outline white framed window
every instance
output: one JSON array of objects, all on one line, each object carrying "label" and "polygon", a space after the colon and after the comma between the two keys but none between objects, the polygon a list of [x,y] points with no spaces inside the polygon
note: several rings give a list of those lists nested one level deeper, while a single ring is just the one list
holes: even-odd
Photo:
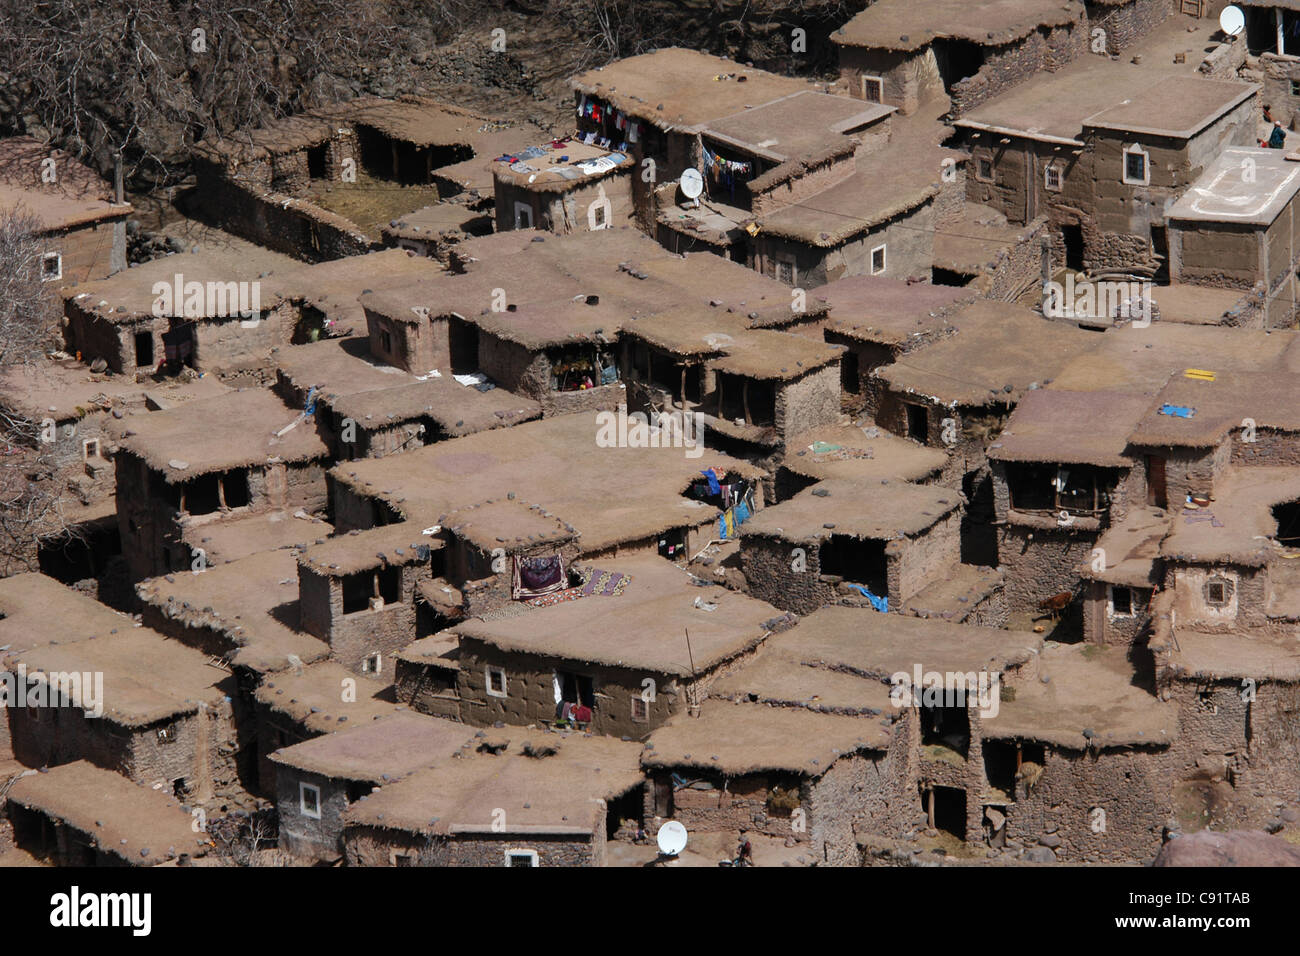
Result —
[{"label": "white framed window", "polygon": [[62,263],[61,252],[51,252],[42,255],[40,269],[41,281],[55,281],[62,279]]},{"label": "white framed window", "polygon": [[84,439],[82,443],[83,447],[83,460],[98,457],[100,456],[100,441],[97,437],[90,439]]},{"label": "white framed window", "polygon": [[301,781],[299,786],[300,794],[300,811],[302,815],[314,819],[321,819],[320,791],[319,787]]},{"label": "white framed window", "polygon": [[488,695],[503,698],[507,696],[507,682],[506,673],[503,668],[489,665],[486,668],[486,686]]},{"label": "white framed window", "polygon": [[861,78],[863,99],[870,102],[879,103],[883,103],[883,77],[872,75],[863,75]]},{"label": "white framed window", "polygon": [[648,722],[649,718],[649,703],[640,693],[631,695],[631,719],[635,722],[641,723]]},{"label": "white framed window", "polygon": [[1050,191],[1061,192],[1063,177],[1061,165],[1055,162],[1049,162],[1044,168],[1044,188]]},{"label": "white framed window", "polygon": [[1134,144],[1123,149],[1123,160],[1122,179],[1125,184],[1134,185],[1148,185],[1150,181],[1149,153],[1138,144]]},{"label": "white framed window", "polygon": [[992,158],[986,157],[979,157],[976,162],[975,167],[975,177],[977,181],[989,183],[995,183],[995,173],[994,164]]},{"label": "white framed window", "polygon": [[516,201],[514,209],[514,225],[515,229],[528,229],[533,227],[533,210],[530,204]]},{"label": "white framed window", "polygon": [[375,653],[364,658],[362,664],[362,673],[379,674],[382,669],[382,657],[380,653]]},{"label": "white framed window", "polygon": [[1111,585],[1108,589],[1108,616],[1112,618],[1130,618],[1134,616],[1134,597],[1132,589],[1127,587]]},{"label": "white framed window", "polygon": [[508,867],[539,867],[538,854],[535,850],[521,849],[506,849],[505,854],[504,865]]},{"label": "white framed window", "polygon": [[882,244],[871,249],[870,256],[870,270],[872,275],[876,275],[885,272],[886,268],[886,245]]},{"label": "white framed window", "polygon": [[1225,577],[1219,576],[1213,576],[1206,581],[1204,589],[1204,600],[1209,607],[1222,608],[1230,605],[1233,594],[1233,583]]}]

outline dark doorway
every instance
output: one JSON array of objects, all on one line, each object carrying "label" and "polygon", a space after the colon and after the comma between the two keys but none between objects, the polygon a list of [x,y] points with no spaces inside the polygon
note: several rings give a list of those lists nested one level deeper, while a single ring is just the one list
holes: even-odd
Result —
[{"label": "dark doorway", "polygon": [[905,403],[906,423],[906,437],[913,439],[922,443],[926,443],[928,438],[928,409],[924,406],[909,403]]},{"label": "dark doorway", "polygon": [[879,540],[855,538],[847,535],[832,535],[828,540],[824,540],[819,551],[821,574],[839,577],[848,582],[863,585],[876,596],[888,595],[887,572],[887,560],[885,554],[885,543]]},{"label": "dark doorway", "polygon": [[951,93],[953,86],[963,80],[975,75],[984,64],[984,49],[977,44],[960,40],[938,39],[933,42],[932,47],[936,55],[939,71],[946,91]]},{"label": "dark doorway", "polygon": [[936,266],[931,268],[931,284],[953,287],[964,287],[971,282],[973,276],[968,274]]},{"label": "dark doorway", "polygon": [[556,670],[556,676],[560,684],[561,702],[565,703],[580,704],[594,709],[595,705],[593,678],[589,676],[561,670]]},{"label": "dark doorway", "polygon": [[154,345],[152,331],[141,331],[134,334],[135,365],[139,367],[151,367],[154,363]]},{"label": "dark doorway", "polygon": [[859,362],[857,354],[851,351],[847,351],[841,355],[841,385],[843,393],[847,396],[854,396],[858,394],[860,388],[859,377]]},{"label": "dark doorway", "polygon": [[966,794],[964,790],[950,787],[932,786],[927,795],[929,803],[927,811],[935,828],[948,833],[964,841],[966,837]]},{"label": "dark doorway", "polygon": [[1166,474],[1166,461],[1164,457],[1148,454],[1145,458],[1145,470],[1147,486],[1147,502],[1149,506],[1161,509],[1168,509]]},{"label": "dark doorway", "polygon": [[220,506],[218,487],[220,479],[220,474],[212,473],[200,476],[185,484],[185,512],[191,515],[202,515],[211,513],[219,510]]},{"label": "dark doorway", "polygon": [[620,829],[624,820],[629,821],[638,827],[642,825],[644,817],[644,788],[638,785],[624,795],[607,801],[606,816],[606,839],[613,839]]},{"label": "dark doorway", "polygon": [[[965,706],[929,706],[922,704],[919,713],[922,746],[941,746],[954,751],[964,757],[967,753],[970,735],[969,715]],[[967,691],[973,695],[976,689],[972,688]]]},{"label": "dark doorway", "polygon": [[478,328],[454,317],[449,317],[448,325],[449,360],[453,374],[470,374],[479,371],[478,340]]},{"label": "dark doorway", "polygon": [[307,149],[308,174],[311,179],[323,179],[325,176],[326,160],[329,142]]},{"label": "dark doorway", "polygon": [[1277,533],[1276,538],[1278,543],[1288,548],[1300,548],[1300,501],[1292,501],[1275,505],[1272,509],[1272,514],[1277,524]]},{"label": "dark doorway", "polygon": [[982,746],[986,778],[989,784],[1010,798],[1014,798],[1019,748],[1014,742],[1000,741],[992,741],[985,739]]},{"label": "dark doorway", "polygon": [[998,556],[992,479],[988,471],[968,472],[963,479],[963,493],[969,502],[962,517],[960,545],[960,560],[963,564],[993,567],[997,565]]},{"label": "dark doorway", "polygon": [[1167,285],[1170,281],[1169,255],[1167,227],[1153,225],[1150,227],[1152,252],[1159,259],[1160,263],[1153,277],[1154,282],[1159,285]]},{"label": "dark doorway", "polygon": [[1065,264],[1068,269],[1078,271],[1084,269],[1084,242],[1081,227],[1077,224],[1061,226],[1062,238],[1065,250]]}]

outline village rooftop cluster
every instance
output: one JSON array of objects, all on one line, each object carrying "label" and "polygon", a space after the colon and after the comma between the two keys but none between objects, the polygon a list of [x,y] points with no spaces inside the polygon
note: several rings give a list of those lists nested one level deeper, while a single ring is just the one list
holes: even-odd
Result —
[{"label": "village rooftop cluster", "polygon": [[[1300,220],[1300,17],[1289,3],[1241,0],[1245,29],[1226,36],[1218,3],[1171,0],[877,0],[830,34],[839,78],[792,77],[684,48],[656,49],[572,77],[573,115],[543,132],[419,96],[345,101],[194,148],[193,210],[207,238],[128,266],[129,202],[72,157],[24,136],[0,140],[0,207],[25,207],[43,223],[41,273],[61,301],[61,351],[0,377],[0,406],[35,436],[25,450],[61,495],[60,520],[0,582],[0,864],[475,866],[769,865],[1149,863],[1169,841],[1207,827],[1296,832],[1300,742]],[[687,830],[686,849],[664,857],[656,836],[670,822]],[[366,188],[388,204],[363,214]]]}]

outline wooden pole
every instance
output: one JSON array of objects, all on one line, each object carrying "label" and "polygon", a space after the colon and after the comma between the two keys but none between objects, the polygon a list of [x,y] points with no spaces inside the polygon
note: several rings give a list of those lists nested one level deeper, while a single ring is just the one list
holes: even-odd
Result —
[{"label": "wooden pole", "polygon": [[752,417],[749,402],[749,393],[750,379],[743,379],[742,396],[742,400],[743,404],[745,421],[746,425],[752,424]]}]

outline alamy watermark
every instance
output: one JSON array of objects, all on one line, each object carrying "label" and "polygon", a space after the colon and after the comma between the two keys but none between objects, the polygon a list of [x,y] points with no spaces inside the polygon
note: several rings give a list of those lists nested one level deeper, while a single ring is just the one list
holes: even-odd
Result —
[{"label": "alamy watermark", "polygon": [[1150,325],[1152,318],[1152,283],[1148,281],[1077,280],[1074,274],[1070,272],[1062,283],[1053,280],[1044,284],[1043,314],[1053,318],[1103,320],[1129,319],[1134,328],[1144,328]]},{"label": "alamy watermark", "polygon": [[152,307],[153,316],[161,317],[203,318],[240,316],[242,328],[257,327],[261,314],[260,281],[233,281],[229,282],[186,280],[182,273],[176,273],[172,282],[163,281],[155,282],[150,291],[155,297]]},{"label": "alamy watermark", "polygon": [[704,450],[703,442],[705,423],[703,414],[682,411],[660,412],[652,416],[639,412],[628,413],[626,405],[619,405],[617,412],[603,411],[596,414],[597,428],[596,443],[599,448],[681,448],[685,450],[685,456],[692,459],[702,457]]},{"label": "alamy watermark", "polygon": [[916,663],[911,674],[902,671],[892,674],[890,698],[894,707],[953,707],[964,708],[972,703],[978,706],[981,717],[996,717],[1000,707],[1001,676],[999,672],[949,672],[923,671],[921,663]]},{"label": "alamy watermark", "polygon": [[87,717],[98,718],[103,715],[103,672],[47,672],[39,670],[29,673],[25,664],[19,663],[15,669],[0,672],[0,708],[44,708],[54,706],[63,706],[81,708]]}]

